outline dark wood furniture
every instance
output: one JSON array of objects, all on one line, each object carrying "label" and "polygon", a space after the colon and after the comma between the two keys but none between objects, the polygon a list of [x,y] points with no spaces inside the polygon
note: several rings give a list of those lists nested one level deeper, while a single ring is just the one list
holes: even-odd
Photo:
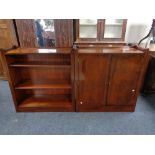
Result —
[{"label": "dark wood furniture", "polygon": [[[39,46],[37,42],[36,30],[35,21],[34,19],[18,19],[17,18],[16,23],[18,34],[20,45],[20,47],[34,47],[39,48]],[[73,20],[71,19],[54,19],[54,23],[55,39],[55,47],[72,47],[73,43]]]},{"label": "dark wood furniture", "polygon": [[75,49],[69,48],[40,49],[36,48],[19,48],[8,51],[5,55],[9,77],[9,82],[11,89],[16,109],[18,112],[27,111],[100,111],[134,111],[142,80],[144,73],[145,63],[148,52],[146,52],[126,46],[119,46],[108,47],[106,44],[104,47],[84,48],[79,48]]},{"label": "dark wood furniture", "polygon": [[7,78],[5,67],[4,63],[3,62],[3,57],[0,51],[0,80],[6,80]]},{"label": "dark wood furniture", "polygon": [[77,61],[76,68],[76,90],[77,88],[76,94],[77,98],[76,103],[76,110],[79,111],[135,111],[136,101],[141,87],[141,83],[145,72],[145,68],[148,52],[144,52],[127,46],[123,46],[110,48],[105,46],[104,48],[80,48],[76,50],[76,63]]},{"label": "dark wood furniture", "polygon": [[[87,23],[82,23],[82,34],[79,33],[79,21],[75,20],[77,25],[70,19],[66,19],[62,20],[58,19],[52,20],[54,27],[54,31],[55,35],[51,34],[55,37],[55,47],[50,49],[38,48],[38,36],[36,36],[36,24],[34,20],[30,19],[31,20],[16,20],[16,24],[20,46],[19,48],[14,49],[1,53],[5,61],[10,86],[15,106],[17,112],[44,111],[74,111],[81,112],[94,111],[98,112],[105,111],[127,111],[133,112],[135,109],[136,101],[140,91],[149,58],[148,55],[148,51],[141,49],[136,46],[130,47],[125,45],[124,40],[127,20],[114,20],[113,23],[104,19],[94,20]],[[75,43],[73,46],[73,27],[76,26],[76,36],[74,37]],[[92,26],[90,30],[88,26]],[[114,31],[114,35],[110,33]],[[84,27],[87,26],[88,30]]]},{"label": "dark wood furniture", "polygon": [[146,71],[144,83],[142,90],[142,93],[146,94],[155,93],[155,52],[149,52],[150,57],[149,58],[149,63],[147,69],[147,73]]},{"label": "dark wood furniture", "polygon": [[9,82],[13,97],[16,109],[18,112],[25,111],[75,111],[74,96],[74,59],[72,53],[72,48],[63,48],[47,49],[25,48],[17,48],[6,53],[5,58],[6,58],[7,66],[9,77]]},{"label": "dark wood furniture", "polygon": [[[14,45],[18,45],[18,44],[15,31],[14,27],[13,20],[9,19],[0,19],[0,49],[6,49],[10,48]],[[3,54],[0,53],[0,81],[1,79],[3,80],[7,80],[6,70],[5,68],[5,64],[3,60]]]}]

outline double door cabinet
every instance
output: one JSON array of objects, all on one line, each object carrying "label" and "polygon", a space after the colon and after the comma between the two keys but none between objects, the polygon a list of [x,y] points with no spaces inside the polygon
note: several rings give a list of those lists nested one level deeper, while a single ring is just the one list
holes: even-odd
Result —
[{"label": "double door cabinet", "polygon": [[144,71],[147,52],[145,52],[132,48],[124,46],[109,48],[110,47],[97,48],[80,48],[76,49],[66,48],[44,49],[30,48],[19,48],[6,52],[5,57],[10,86],[12,93],[16,109],[17,112],[29,111],[77,111],[81,112],[92,111],[134,111],[136,103],[137,97],[139,93]]},{"label": "double door cabinet", "polygon": [[77,104],[77,111],[111,111],[116,110],[130,111],[134,110],[137,97],[137,92],[139,87],[138,83],[140,79],[141,69],[143,61],[143,54],[101,54],[97,55],[83,54],[78,54],[78,71],[77,88],[78,92],[77,93],[78,97]]}]

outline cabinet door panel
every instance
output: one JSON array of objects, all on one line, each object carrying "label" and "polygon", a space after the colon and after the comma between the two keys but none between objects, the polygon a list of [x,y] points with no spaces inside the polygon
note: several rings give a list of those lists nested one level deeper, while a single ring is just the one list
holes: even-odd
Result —
[{"label": "cabinet door panel", "polygon": [[137,89],[137,85],[139,78],[141,68],[141,64],[143,59],[143,55],[135,55],[129,54],[131,55],[122,55],[118,56],[118,55],[112,57],[110,74],[108,91],[107,104],[108,105],[131,105],[135,104],[135,96]]},{"label": "cabinet door panel", "polygon": [[55,19],[54,22],[55,27],[56,47],[72,47],[73,45],[73,20],[71,19]]},{"label": "cabinet door panel", "polygon": [[78,94],[78,110],[92,110],[96,111],[103,107],[106,103],[106,90],[107,78],[109,62],[109,55],[100,56],[98,55],[81,55],[83,54],[79,55],[79,61],[78,70],[79,74],[78,79],[79,77]]}]

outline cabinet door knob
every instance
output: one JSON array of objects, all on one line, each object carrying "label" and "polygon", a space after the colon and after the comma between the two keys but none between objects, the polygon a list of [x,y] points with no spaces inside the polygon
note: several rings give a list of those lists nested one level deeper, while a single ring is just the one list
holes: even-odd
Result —
[{"label": "cabinet door knob", "polygon": [[132,92],[135,92],[134,88],[133,90],[132,88]]},{"label": "cabinet door knob", "polygon": [[80,103],[81,104],[83,104],[82,100]]}]

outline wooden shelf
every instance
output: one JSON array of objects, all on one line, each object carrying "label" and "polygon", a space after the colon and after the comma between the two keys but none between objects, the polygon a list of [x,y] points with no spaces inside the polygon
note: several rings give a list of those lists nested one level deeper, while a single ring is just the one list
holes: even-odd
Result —
[{"label": "wooden shelf", "polygon": [[69,89],[73,88],[70,86],[72,85],[68,83],[68,84],[63,82],[63,83],[59,81],[57,82],[48,82],[47,80],[45,84],[45,82],[41,82],[33,83],[30,81],[26,81],[24,82],[19,84],[15,86],[16,91],[17,90],[24,89]]},{"label": "wooden shelf", "polygon": [[27,48],[23,49],[20,48],[15,50],[7,52],[6,57],[7,65],[11,76],[16,79],[12,81],[12,87],[15,94],[15,100],[17,104],[16,111],[21,112],[34,112],[65,111],[69,112],[71,111],[75,111],[73,101],[73,92],[72,72],[73,68],[72,63],[71,49],[31,49]]},{"label": "wooden shelf", "polygon": [[40,62],[36,61],[38,62],[16,62],[9,64],[9,66],[14,67],[70,67],[70,63],[68,62]]},{"label": "wooden shelf", "polygon": [[35,48],[18,48],[7,52],[6,55],[20,55],[35,54],[50,54],[48,55],[55,54],[70,54],[72,49],[73,48],[57,48],[47,49],[43,49],[39,48],[41,49]]},{"label": "wooden shelf", "polygon": [[58,109],[63,110],[61,109],[68,110],[66,109],[71,110],[72,110],[72,104],[70,99],[64,96],[59,96],[61,97],[54,98],[48,95],[43,95],[45,96],[35,96],[27,97],[24,101],[19,104],[17,108],[18,108],[19,111],[25,110],[24,111],[27,109],[28,110],[38,110],[38,111],[47,109],[48,110],[52,110],[50,109],[56,110],[60,110]]}]

